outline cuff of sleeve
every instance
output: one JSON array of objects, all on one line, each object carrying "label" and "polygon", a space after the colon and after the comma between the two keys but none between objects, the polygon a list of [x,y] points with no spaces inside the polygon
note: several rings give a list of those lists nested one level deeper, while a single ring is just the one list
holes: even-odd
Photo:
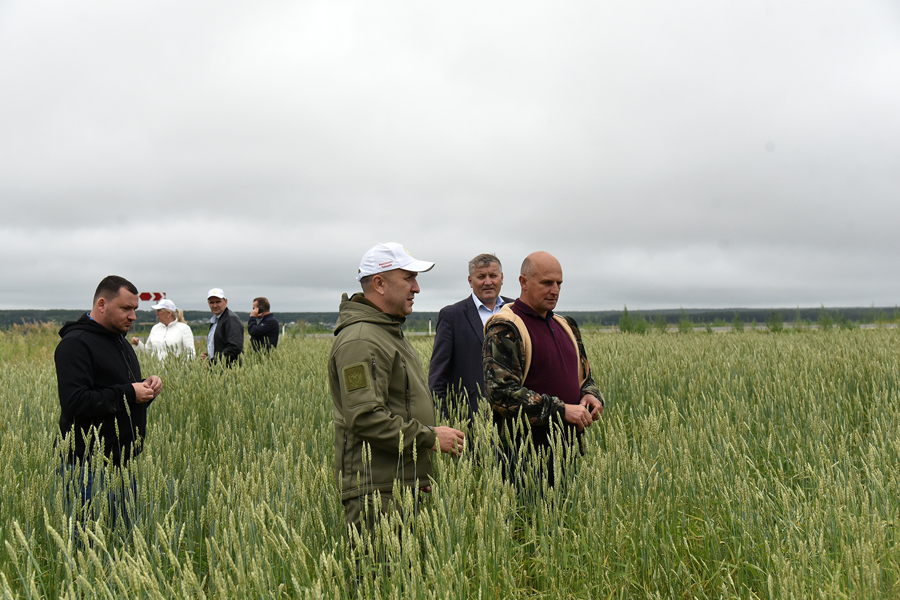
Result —
[{"label": "cuff of sleeve", "polygon": [[129,402],[134,403],[136,402],[136,394],[134,389],[131,384],[127,384],[122,386],[122,391],[123,395],[127,398]]},{"label": "cuff of sleeve", "polygon": [[565,403],[557,397],[544,394],[545,402],[549,402],[552,407],[548,416],[551,416],[558,413],[562,417],[565,413]]},{"label": "cuff of sleeve", "polygon": [[424,436],[424,440],[428,449],[433,451],[435,448],[435,444],[437,440],[437,435],[435,432],[433,427],[428,427],[428,429]]}]

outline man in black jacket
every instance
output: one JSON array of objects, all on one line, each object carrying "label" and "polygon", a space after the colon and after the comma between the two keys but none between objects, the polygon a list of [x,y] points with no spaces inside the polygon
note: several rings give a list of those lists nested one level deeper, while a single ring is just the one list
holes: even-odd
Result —
[{"label": "man in black jacket", "polygon": [[248,332],[250,336],[251,346],[254,351],[267,350],[273,349],[277,347],[279,335],[279,323],[270,311],[270,304],[266,297],[256,297],[253,302],[253,306],[248,323]]},{"label": "man in black jacket", "polygon": [[[133,347],[124,337],[136,318],[135,311],[138,307],[138,292],[134,285],[122,277],[108,276],[101,281],[95,292],[92,311],[75,321],[66,323],[60,331],[61,338],[54,355],[57,373],[59,399],[61,408],[59,426],[62,437],[64,472],[79,480],[82,503],[88,502],[92,495],[93,474],[100,465],[91,465],[95,440],[102,445],[102,454],[115,466],[124,465],[141,451],[146,432],[147,406],[161,393],[162,383],[159,377],[154,375],[144,379]],[[114,521],[114,492],[110,492],[111,516]],[[88,467],[90,472],[86,480],[81,471]]]},{"label": "man in black jacket", "polygon": [[124,336],[136,318],[135,311],[138,306],[137,288],[122,277],[108,276],[101,281],[95,293],[92,311],[76,321],[66,323],[60,331],[61,340],[55,352],[59,397],[61,408],[59,424],[62,436],[74,433],[74,445],[66,462],[82,461],[91,454],[89,429],[94,428],[103,444],[103,453],[116,465],[123,464],[141,451],[141,440],[145,437],[147,406],[161,391],[162,383],[158,375],[142,379],[140,366],[133,348]]},{"label": "man in black jacket", "polygon": [[214,363],[223,359],[226,365],[230,365],[233,361],[238,360],[243,351],[244,339],[244,330],[242,320],[227,307],[227,299],[223,290],[219,288],[214,288],[208,291],[208,304],[213,315],[210,319],[210,326],[207,338],[207,352],[201,355],[201,359],[207,359]]}]

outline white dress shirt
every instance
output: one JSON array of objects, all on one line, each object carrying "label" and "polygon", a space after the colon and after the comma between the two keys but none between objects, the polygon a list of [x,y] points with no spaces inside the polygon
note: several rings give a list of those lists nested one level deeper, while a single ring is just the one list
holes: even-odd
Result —
[{"label": "white dress shirt", "polygon": [[490,309],[472,292],[472,298],[475,304],[478,314],[481,319],[483,327],[485,326],[488,319],[494,314],[500,311],[501,307],[504,303],[503,299],[499,296],[498,296],[493,310]]}]

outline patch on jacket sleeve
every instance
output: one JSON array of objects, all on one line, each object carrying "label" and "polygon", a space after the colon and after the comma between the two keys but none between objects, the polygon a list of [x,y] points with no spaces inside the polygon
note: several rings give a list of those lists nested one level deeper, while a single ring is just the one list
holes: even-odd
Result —
[{"label": "patch on jacket sleeve", "polygon": [[359,363],[344,367],[342,371],[343,375],[344,386],[347,392],[351,392],[369,387],[369,381],[367,375],[366,367],[365,363]]}]

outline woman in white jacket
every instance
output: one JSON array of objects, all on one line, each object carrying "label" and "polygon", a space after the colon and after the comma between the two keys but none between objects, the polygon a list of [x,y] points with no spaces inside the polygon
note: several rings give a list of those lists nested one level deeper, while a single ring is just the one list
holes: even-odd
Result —
[{"label": "woman in white jacket", "polygon": [[151,352],[155,354],[161,359],[165,359],[169,352],[189,358],[195,358],[195,351],[193,335],[191,329],[184,320],[182,311],[178,310],[172,300],[164,299],[157,304],[151,307],[156,310],[158,322],[151,330],[146,343],[135,337],[131,337],[131,343],[136,346],[139,351]]}]

